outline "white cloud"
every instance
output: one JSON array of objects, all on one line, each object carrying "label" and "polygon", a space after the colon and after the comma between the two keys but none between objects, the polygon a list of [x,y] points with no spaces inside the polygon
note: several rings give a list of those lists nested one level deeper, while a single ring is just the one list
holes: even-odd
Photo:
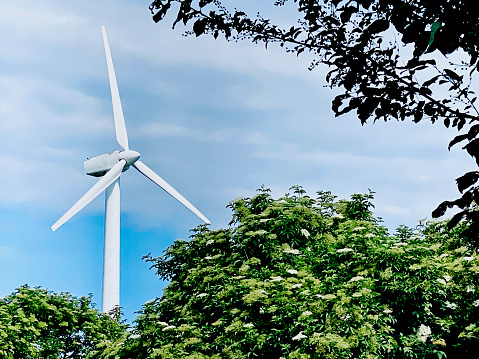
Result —
[{"label": "white cloud", "polygon": [[10,257],[13,253],[13,249],[7,246],[0,245],[0,258],[5,258]]},{"label": "white cloud", "polygon": [[203,129],[184,126],[171,123],[161,122],[152,122],[139,127],[136,132],[137,139],[148,138],[152,138],[159,139],[167,137],[179,137],[200,142],[215,143],[238,142],[244,144],[262,147],[271,145],[271,141],[264,132],[257,130],[250,130],[238,127],[230,127],[214,130]]},{"label": "white cloud", "polygon": [[87,95],[78,90],[64,85],[60,83],[51,81],[47,78],[17,76],[13,77],[0,74],[0,94],[3,117],[0,128],[5,138],[11,137],[11,131],[19,131],[19,135],[37,137],[36,143],[57,137],[61,137],[101,131],[114,128],[111,120],[104,117],[101,112],[99,99]]},{"label": "white cloud", "polygon": [[56,148],[48,146],[41,146],[37,149],[36,154],[42,157],[45,157],[55,159],[55,158],[62,159],[70,159],[74,157],[74,152],[71,150],[59,148]]},{"label": "white cloud", "polygon": [[375,212],[382,214],[383,216],[394,217],[407,217],[411,215],[412,213],[411,209],[403,207],[395,206],[376,206]]},{"label": "white cloud", "polygon": [[77,191],[76,195],[80,194],[77,189],[87,191],[87,186],[91,183],[80,170],[82,170],[81,166],[72,166],[59,163],[44,161],[38,158],[22,159],[12,156],[0,156],[0,169],[2,186],[0,186],[0,202],[4,205],[22,203],[28,203],[32,204],[39,203],[45,209],[52,209],[61,205],[70,199],[71,205]]},{"label": "white cloud", "polygon": [[170,123],[160,122],[153,122],[155,123],[150,123],[143,126],[137,129],[138,133],[143,136],[156,137],[190,137],[197,130],[190,130],[185,127]]}]

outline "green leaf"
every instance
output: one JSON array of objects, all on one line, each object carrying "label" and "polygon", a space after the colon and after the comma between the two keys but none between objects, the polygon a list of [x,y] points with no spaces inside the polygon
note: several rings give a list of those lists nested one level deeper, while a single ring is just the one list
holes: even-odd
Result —
[{"label": "green leaf", "polygon": [[434,41],[434,37],[437,30],[442,26],[441,22],[435,22],[431,27],[430,39],[429,40],[428,47],[429,49]]}]

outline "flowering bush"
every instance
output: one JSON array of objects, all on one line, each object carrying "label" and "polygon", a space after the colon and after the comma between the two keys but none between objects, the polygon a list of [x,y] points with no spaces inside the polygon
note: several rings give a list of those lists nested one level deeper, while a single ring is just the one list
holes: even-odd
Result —
[{"label": "flowering bush", "polygon": [[11,294],[0,299],[0,358],[4,359],[65,358],[77,359],[88,358],[99,358],[107,352],[112,341],[119,345],[121,336],[126,334],[126,326],[110,316],[99,312],[94,307],[91,296],[77,298],[68,293],[54,293],[38,287],[32,288],[24,285]]},{"label": "flowering bush", "polygon": [[303,189],[296,185],[293,193],[275,201],[263,187],[254,198],[239,198],[229,204],[234,213],[231,228],[212,231],[203,226],[196,228],[190,241],[178,240],[159,258],[147,256],[160,277],[170,281],[162,297],[145,304],[128,339],[111,351],[111,357],[158,358],[377,358],[476,358],[473,348],[478,344],[479,295],[477,285],[479,277],[479,257],[475,249],[465,244],[459,235],[461,227],[449,231],[445,222],[435,222],[412,229],[401,226],[393,236],[372,215],[372,194],[351,196],[351,200],[338,201],[328,192],[319,192],[316,200],[306,196]]}]

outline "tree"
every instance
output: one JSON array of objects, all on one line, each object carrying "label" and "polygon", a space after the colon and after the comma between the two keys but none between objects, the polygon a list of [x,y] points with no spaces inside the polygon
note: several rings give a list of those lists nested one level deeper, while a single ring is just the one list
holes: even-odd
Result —
[{"label": "tree", "polygon": [[118,340],[126,331],[126,325],[120,323],[115,319],[94,309],[91,300],[91,296],[78,298],[66,293],[54,293],[38,287],[34,288],[22,286],[13,293],[0,300],[0,357],[7,359],[60,358],[96,358],[110,342]]},{"label": "tree", "polygon": [[[471,88],[473,78],[477,76],[479,36],[479,21],[477,17],[476,2],[472,0],[289,0],[274,0],[273,5],[279,7],[295,6],[298,12],[298,21],[284,28],[261,16],[249,17],[243,10],[229,10],[218,0],[155,0],[150,6],[154,21],[162,21],[169,12],[176,12],[174,26],[180,22],[189,27],[189,33],[198,36],[211,33],[216,39],[221,32],[227,40],[249,39],[256,43],[274,43],[297,55],[308,52],[313,54],[315,58],[310,67],[311,71],[319,64],[327,65],[330,69],[326,76],[328,86],[340,88],[341,92],[333,100],[332,109],[336,116],[355,111],[361,122],[396,119],[403,121],[407,119],[417,122],[428,119],[433,122],[442,121],[446,127],[455,127],[463,131],[450,142],[449,149],[456,144],[465,142],[464,148],[479,163],[479,113],[475,104],[477,98]],[[473,226],[465,234],[479,246],[479,212],[474,210],[474,204],[479,202],[479,171],[471,171],[456,179],[461,197],[453,201],[443,201],[433,213],[433,217],[443,216],[448,208],[457,207],[461,210],[448,224],[452,227],[464,218],[472,221]]]},{"label": "tree", "polygon": [[239,198],[229,204],[233,211],[233,227],[209,231],[204,225],[195,230],[190,241],[177,240],[158,258],[145,256],[161,278],[170,281],[162,296],[144,305],[128,338],[112,344],[111,358],[215,358],[431,358],[476,358],[475,345],[479,345],[479,294],[477,286],[479,275],[479,257],[476,250],[468,246],[458,234],[461,229],[448,230],[446,222],[434,222],[411,229],[400,227],[396,235],[390,235],[372,213],[372,194],[352,196],[350,200],[337,201],[330,192],[318,191],[318,199],[309,198],[301,187],[295,186],[293,194],[274,200],[265,187],[253,198]]}]

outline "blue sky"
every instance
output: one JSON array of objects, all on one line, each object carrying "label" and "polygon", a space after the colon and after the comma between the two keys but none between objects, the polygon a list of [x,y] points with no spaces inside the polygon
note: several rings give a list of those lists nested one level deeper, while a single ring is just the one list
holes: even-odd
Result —
[{"label": "blue sky", "polygon": [[[392,232],[400,224],[415,226],[419,219],[428,217],[437,204],[458,195],[454,179],[474,167],[474,162],[458,148],[447,152],[447,144],[456,132],[437,125],[390,122],[363,126],[351,115],[334,119],[330,104],[335,92],[324,87],[325,68],[308,71],[309,58],[290,55],[273,46],[268,49],[248,43],[228,43],[221,39],[184,37],[182,25],[171,31],[172,18],[161,24],[152,23],[147,1],[96,1],[66,2],[58,0],[12,2],[0,0],[0,202],[0,296],[4,296],[23,284],[70,292],[77,296],[91,294],[100,308],[101,294],[104,195],[100,196],[53,234],[49,227],[96,182],[84,174],[83,163],[86,159],[119,149],[115,138],[108,78],[100,27],[106,25],[117,77],[131,148],[140,152],[145,163],[171,184],[211,220],[213,229],[227,227],[231,214],[225,205],[237,196],[252,196],[261,185],[271,188],[275,196],[283,195],[293,184],[300,184],[313,196],[317,190],[330,190],[343,199],[354,193],[366,193],[369,187],[376,192],[376,212]],[[161,295],[164,285],[140,258],[147,253],[157,256],[177,238],[187,238],[201,220],[135,171],[128,171],[121,176],[122,200],[121,303],[130,322],[143,302]],[[289,16],[274,11],[281,21]]]}]

